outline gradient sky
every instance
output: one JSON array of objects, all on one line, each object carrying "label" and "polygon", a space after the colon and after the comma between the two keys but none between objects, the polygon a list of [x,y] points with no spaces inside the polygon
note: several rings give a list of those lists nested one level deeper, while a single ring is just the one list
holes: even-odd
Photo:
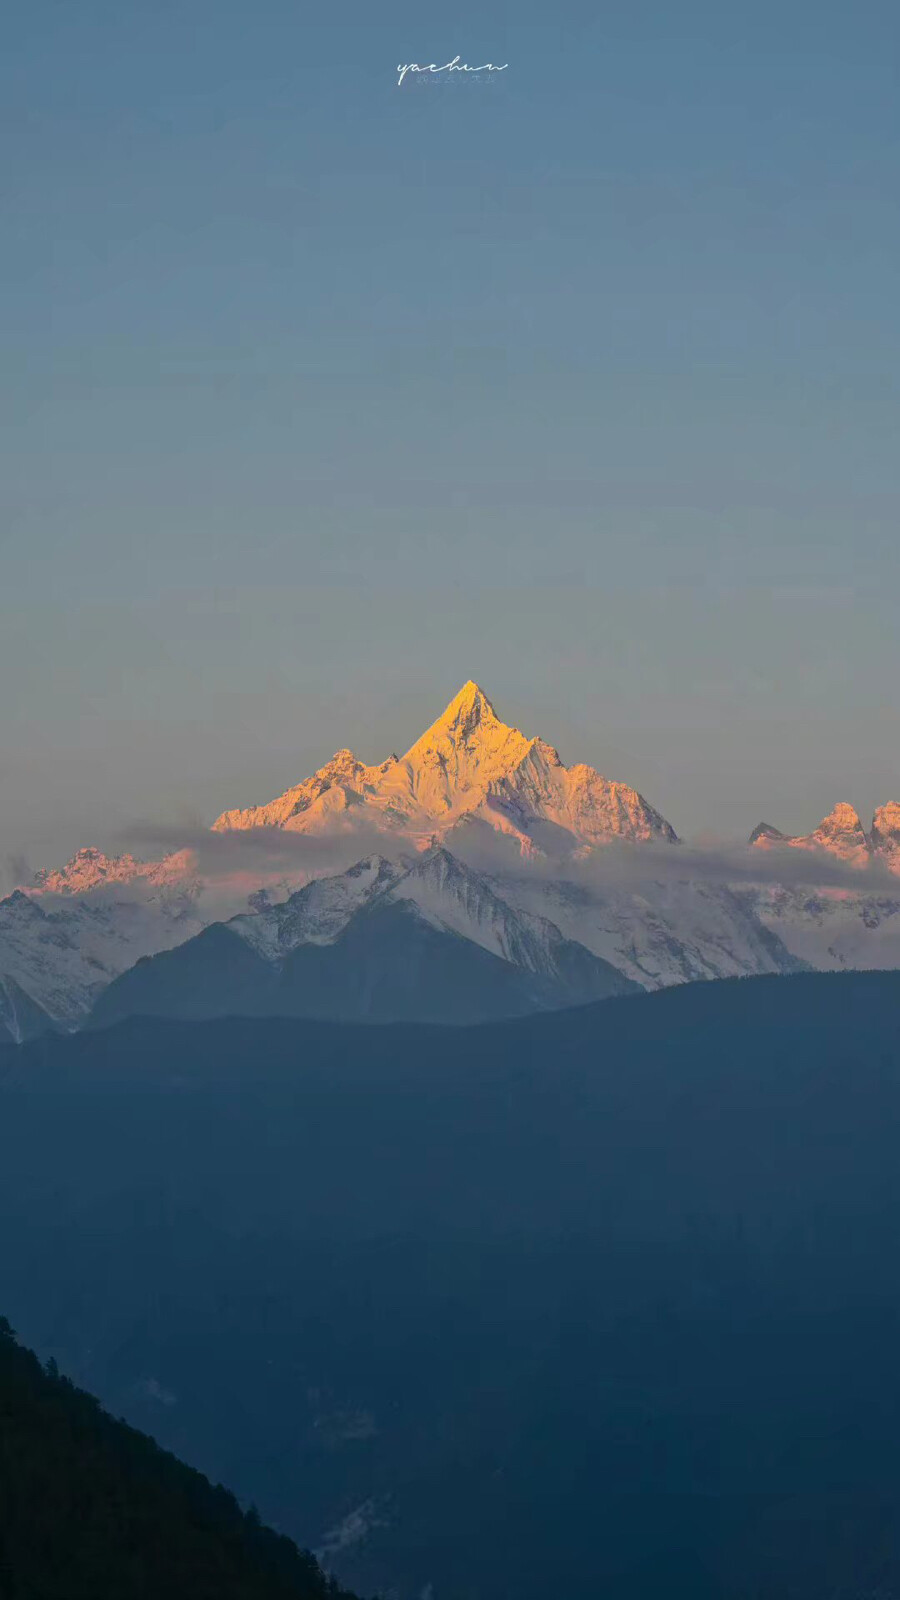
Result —
[{"label": "gradient sky", "polygon": [[[501,5],[316,7],[298,0],[29,1],[6,16],[2,67],[4,320],[0,642],[0,855],[48,865],[88,841],[109,846],[134,819],[184,822],[273,796],[346,744],[372,760],[408,745],[466,678],[476,677],[508,719],[643,790],[683,834],[741,834],[760,819],[804,831],[838,798],[870,810],[900,792],[898,599],[900,595],[898,14],[895,2],[760,4]],[[398,62],[450,59],[510,63],[493,80],[396,81]]]}]

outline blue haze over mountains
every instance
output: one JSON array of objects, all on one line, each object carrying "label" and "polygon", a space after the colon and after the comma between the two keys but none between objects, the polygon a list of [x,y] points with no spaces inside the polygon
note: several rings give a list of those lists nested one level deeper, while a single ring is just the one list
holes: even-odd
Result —
[{"label": "blue haze over mountains", "polygon": [[453,1600],[621,1597],[625,1600],[814,1600],[894,1593],[900,1584],[897,1220],[900,1203],[895,1148],[900,1119],[900,976],[853,972],[719,981],[463,1030],[417,1026],[352,1027],[263,1018],[194,1023],[142,1019],[0,1051],[0,1237],[7,1311],[24,1338],[132,1421],[258,1505],[264,1517],[316,1549],[359,1592]]}]

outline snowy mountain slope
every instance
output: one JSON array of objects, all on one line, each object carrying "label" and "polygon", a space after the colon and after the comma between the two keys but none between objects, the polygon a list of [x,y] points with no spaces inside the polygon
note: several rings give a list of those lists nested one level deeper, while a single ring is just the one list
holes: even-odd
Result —
[{"label": "snowy mountain slope", "polygon": [[370,856],[356,863],[344,873],[315,879],[283,901],[273,905],[259,903],[256,912],[239,914],[225,925],[245,940],[267,961],[277,961],[302,944],[328,944],[338,937],[355,913],[395,883],[403,869],[378,856]]},{"label": "snowy mountain slope", "polygon": [[819,853],[824,861],[835,859],[859,871],[859,889],[854,871],[845,885],[774,883],[760,886],[749,892],[755,914],[799,959],[823,971],[843,968],[884,969],[900,967],[900,882],[894,894],[888,880],[866,888],[866,869],[900,875],[900,806],[894,801],[877,809],[868,834],[853,806],[840,802],[809,835],[787,836],[763,823],[750,836],[751,847],[772,851],[795,849]]},{"label": "snowy mountain slope", "polygon": [[392,757],[379,766],[364,766],[348,751],[341,751],[315,775],[267,805],[223,813],[212,826],[219,831],[268,826],[312,833],[364,825],[401,837],[419,848],[445,836],[463,818],[478,817],[497,831],[513,834],[526,854],[539,847],[535,835],[550,827],[558,844],[571,849],[615,838],[675,842],[674,830],[633,788],[605,779],[588,766],[565,767],[554,748],[503,723],[480,687],[470,680],[403,758]]},{"label": "snowy mountain slope", "polygon": [[[583,941],[571,938],[543,913],[514,906],[506,895],[506,881],[474,871],[443,848],[437,848],[415,861],[385,896],[393,902],[415,905],[421,915],[434,925],[465,938],[518,967],[553,982],[566,982],[580,951],[591,948]],[[614,972],[622,968],[608,962],[598,951],[590,951]]]},{"label": "snowy mountain slope", "polygon": [[722,977],[795,971],[806,964],[789,951],[776,933],[761,922],[745,896],[724,886],[697,881],[641,882],[639,890],[599,888],[584,877],[578,880],[534,878],[522,872],[503,884],[504,895],[517,908],[543,912],[567,937],[583,945],[647,989],[684,982]]},{"label": "snowy mountain slope", "polygon": [[[514,876],[486,875],[439,847],[392,865],[380,856],[364,858],[346,873],[315,881],[281,903],[209,928],[188,943],[122,979],[96,1013],[103,1021],[139,1004],[157,1011],[191,1005],[191,989],[203,997],[204,1014],[221,1014],[230,1005],[253,1011],[276,1003],[269,980],[237,954],[236,941],[246,945],[271,968],[286,971],[299,950],[334,945],[359,923],[359,943],[346,948],[371,950],[364,932],[375,912],[394,908],[412,915],[416,923],[480,949],[533,980],[532,999],[544,1005],[565,1005],[625,990],[632,984],[647,988],[699,978],[797,970],[800,964],[739,896],[721,888],[713,892],[694,885],[645,885],[642,893],[605,896],[570,882],[537,878],[527,866]],[[417,946],[410,922],[402,925],[404,960]],[[326,963],[321,975],[333,985],[338,967]],[[356,980],[345,968],[345,981],[352,987]],[[402,924],[385,922],[396,935]],[[308,982],[308,961],[301,978]]]},{"label": "snowy mountain slope", "polygon": [[751,896],[754,914],[800,961],[823,971],[843,968],[888,969],[900,967],[900,891],[896,896],[883,892],[859,893],[829,886],[819,888],[771,885],[755,889]]},{"label": "snowy mountain slope", "polygon": [[[426,853],[395,865],[378,856],[365,858],[346,873],[313,881],[283,903],[230,919],[224,926],[247,941],[265,959],[276,963],[305,944],[332,944],[359,913],[372,904],[393,905],[412,909],[422,922],[442,932],[458,936],[501,959],[552,984],[568,985],[582,962],[583,946],[573,950],[571,941],[545,917],[514,908],[502,898],[502,885],[471,869],[440,847]],[[609,969],[610,988],[615,989],[615,970]]]},{"label": "snowy mountain slope", "polygon": [[287,904],[212,925],[179,947],[140,962],[108,985],[91,1014],[91,1026],[104,1026],[135,1014],[198,1019],[233,1015],[318,1017],[336,1020],[476,1022],[581,1004],[637,989],[621,973],[538,918],[517,915],[463,867],[440,851],[430,881],[420,862],[400,876],[376,858],[366,860],[346,874],[316,884],[317,895],[302,890]]},{"label": "snowy mountain slope", "polygon": [[0,980],[11,982],[55,1022],[65,1027],[73,1027],[86,1015],[98,994],[115,977],[141,957],[172,946],[194,935],[202,925],[189,898],[125,897],[118,893],[73,893],[70,898],[30,895],[17,891],[0,902]]}]

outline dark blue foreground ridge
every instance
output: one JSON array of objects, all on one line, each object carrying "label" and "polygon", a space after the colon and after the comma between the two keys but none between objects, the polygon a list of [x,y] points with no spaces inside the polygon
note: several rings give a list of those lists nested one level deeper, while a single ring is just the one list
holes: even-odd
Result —
[{"label": "dark blue foreground ridge", "polygon": [[900,973],[850,972],[719,981],[469,1028],[330,1024],[272,1018],[182,1022],[134,1018],[105,1030],[37,1041],[0,1056],[0,1242],[6,1311],[24,1339],[124,1417],[258,1507],[264,1519],[315,1551],[357,1592],[453,1600],[617,1599],[806,1600],[900,1594],[900,1250]]}]

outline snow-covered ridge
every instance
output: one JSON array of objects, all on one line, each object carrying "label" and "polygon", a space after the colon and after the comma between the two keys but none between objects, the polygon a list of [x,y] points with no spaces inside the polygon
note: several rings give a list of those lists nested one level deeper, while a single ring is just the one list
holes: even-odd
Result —
[{"label": "snow-covered ridge", "polygon": [[159,861],[146,862],[127,854],[111,857],[92,847],[85,847],[78,850],[63,868],[38,871],[27,892],[33,895],[67,895],[83,894],[102,888],[140,883],[156,889],[176,888],[180,890],[196,876],[196,860],[191,850],[180,850]]},{"label": "snow-covered ridge", "polygon": [[292,787],[272,803],[243,810],[227,810],[214,822],[213,829],[220,831],[261,827],[297,828],[297,819],[309,812],[327,793],[333,797],[321,810],[326,815],[337,804],[338,809],[343,807],[347,794],[367,793],[397,758],[393,756],[379,766],[367,766],[346,749],[341,749],[311,777]]},{"label": "snow-covered ridge", "polygon": [[284,901],[269,905],[264,895],[257,898],[254,912],[237,915],[228,922],[229,929],[243,937],[265,960],[278,960],[301,944],[329,944],[340,934],[355,913],[395,883],[403,869],[379,856],[371,856],[356,863],[343,874],[314,879]]},{"label": "snow-covered ridge", "polygon": [[267,960],[278,961],[302,944],[332,944],[359,912],[376,902],[409,905],[431,926],[463,937],[505,960],[541,976],[555,977],[564,934],[546,917],[510,903],[505,883],[465,864],[441,846],[403,861],[393,863],[379,856],[366,857],[343,874],[315,880],[282,903],[230,919],[227,925]]},{"label": "snow-covered ridge", "polygon": [[397,903],[410,906],[430,925],[472,941],[491,953],[544,979],[559,979],[578,946],[646,989],[695,979],[795,970],[804,964],[757,920],[751,904],[721,886],[642,882],[641,892],[601,890],[586,877],[579,883],[536,876],[526,868],[513,875],[483,873],[439,846],[396,864],[374,855],[359,862],[347,873],[317,880],[279,906],[263,907],[257,915],[235,917],[226,925],[248,941],[264,959],[277,963],[303,943],[333,943],[356,916],[373,904]]}]

